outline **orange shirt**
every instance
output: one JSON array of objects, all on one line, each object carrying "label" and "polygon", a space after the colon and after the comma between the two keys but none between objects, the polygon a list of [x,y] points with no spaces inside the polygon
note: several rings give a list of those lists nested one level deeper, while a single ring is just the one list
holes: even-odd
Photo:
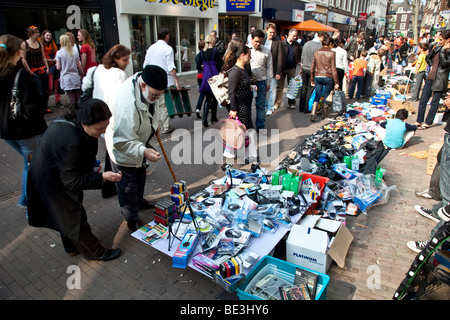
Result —
[{"label": "orange shirt", "polygon": [[362,58],[359,58],[354,61],[354,68],[353,75],[356,76],[364,76],[364,69],[367,69],[367,62],[366,60]]}]

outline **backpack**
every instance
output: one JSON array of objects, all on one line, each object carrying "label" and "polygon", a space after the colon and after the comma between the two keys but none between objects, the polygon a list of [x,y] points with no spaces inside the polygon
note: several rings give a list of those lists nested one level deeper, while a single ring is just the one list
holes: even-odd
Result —
[{"label": "backpack", "polygon": [[214,60],[214,57],[216,49],[214,48],[213,54],[211,60],[211,61],[206,60],[204,56],[204,51],[201,51],[201,54],[203,62],[204,62],[203,69],[202,83],[199,89],[199,92],[202,93],[212,92],[212,91],[208,82],[208,78],[209,79],[213,76],[218,75],[219,73],[217,69],[216,64]]}]

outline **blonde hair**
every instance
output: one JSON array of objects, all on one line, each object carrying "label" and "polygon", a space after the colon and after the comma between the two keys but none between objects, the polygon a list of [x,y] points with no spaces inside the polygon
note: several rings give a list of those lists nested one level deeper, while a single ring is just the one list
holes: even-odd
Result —
[{"label": "blonde hair", "polygon": [[70,57],[73,57],[73,46],[69,37],[65,34],[61,35],[60,38],[61,49],[63,48],[66,50]]},{"label": "blonde hair", "polygon": [[215,38],[214,36],[210,34],[210,35],[207,36],[205,40],[206,44],[203,50],[206,51],[208,48],[208,44],[214,44],[215,42]]}]

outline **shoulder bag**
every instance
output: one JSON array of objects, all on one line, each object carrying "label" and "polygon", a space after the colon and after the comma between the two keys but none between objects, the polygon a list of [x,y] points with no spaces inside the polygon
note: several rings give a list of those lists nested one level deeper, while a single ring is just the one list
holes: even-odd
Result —
[{"label": "shoulder bag", "polygon": [[19,82],[20,74],[25,70],[21,68],[17,71],[12,89],[11,95],[10,106],[10,117],[13,119],[28,119],[28,116],[21,98],[20,96],[19,87]]},{"label": "shoulder bag", "polygon": [[94,75],[97,68],[96,66],[91,75],[91,80],[92,86],[88,88],[84,91],[83,92],[80,98],[80,102],[84,102],[92,98],[93,94],[94,86]]}]

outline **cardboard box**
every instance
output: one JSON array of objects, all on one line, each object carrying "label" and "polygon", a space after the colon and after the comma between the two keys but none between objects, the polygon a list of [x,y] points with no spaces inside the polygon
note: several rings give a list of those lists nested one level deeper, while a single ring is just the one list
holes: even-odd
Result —
[{"label": "cardboard box", "polygon": [[293,225],[286,243],[286,261],[308,269],[326,274],[333,260],[336,262],[339,267],[343,268],[345,264],[345,259],[350,245],[353,240],[353,237],[349,230],[340,222],[322,218],[319,216],[307,216],[301,220],[299,224]]},{"label": "cardboard box", "polygon": [[435,143],[434,143],[429,147],[427,164],[426,173],[428,175],[432,175],[434,168],[437,162],[437,155],[439,152],[443,144],[443,141],[439,141]]},{"label": "cardboard box", "polygon": [[411,88],[411,84],[409,82],[407,85],[403,85],[397,84],[395,85],[395,89],[396,89],[402,94],[406,94],[410,92]]},{"label": "cardboard box", "polygon": [[405,109],[409,112],[408,113],[414,114],[416,111],[416,109],[410,102],[406,101],[397,100],[389,99],[387,103],[387,106],[392,109],[393,112],[395,113],[399,110],[404,108]]}]

